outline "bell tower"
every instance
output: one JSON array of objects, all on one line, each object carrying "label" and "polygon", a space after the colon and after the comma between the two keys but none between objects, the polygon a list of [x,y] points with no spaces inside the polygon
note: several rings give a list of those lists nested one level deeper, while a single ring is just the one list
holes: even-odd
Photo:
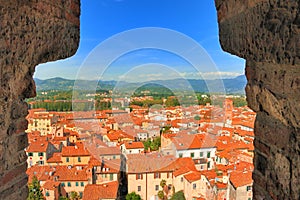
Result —
[{"label": "bell tower", "polygon": [[231,125],[232,123],[232,117],[233,105],[233,101],[230,99],[225,99],[223,105],[224,110],[225,114],[225,126],[227,125]]}]

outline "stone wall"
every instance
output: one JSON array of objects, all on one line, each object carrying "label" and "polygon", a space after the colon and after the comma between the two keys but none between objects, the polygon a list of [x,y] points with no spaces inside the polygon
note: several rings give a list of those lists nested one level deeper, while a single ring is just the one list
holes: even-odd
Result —
[{"label": "stone wall", "polygon": [[26,199],[28,192],[27,185],[27,177],[25,173],[27,167],[26,162],[27,158],[24,149],[27,145],[27,137],[24,131],[27,127],[27,122],[25,118],[27,114],[27,105],[23,99],[35,96],[35,85],[32,77],[35,69],[38,64],[68,57],[72,55],[76,52],[79,41],[79,25],[80,5],[79,0],[0,0],[0,200],[8,199],[13,200],[22,199]]},{"label": "stone wall", "polygon": [[215,0],[216,7],[218,12],[219,31],[220,41],[223,49],[238,56],[246,59],[246,74],[248,82],[246,89],[247,99],[248,103],[253,110],[257,112],[257,116],[255,124],[255,170],[253,174],[254,182],[254,199],[292,199],[296,200],[300,199],[300,79],[300,4],[299,0]]}]

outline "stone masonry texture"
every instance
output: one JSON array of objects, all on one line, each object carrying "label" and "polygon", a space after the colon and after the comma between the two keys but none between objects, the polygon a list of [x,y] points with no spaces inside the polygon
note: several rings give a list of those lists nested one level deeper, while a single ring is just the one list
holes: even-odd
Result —
[{"label": "stone masonry texture", "polygon": [[24,99],[35,96],[35,84],[33,80],[33,75],[35,68],[38,64],[65,58],[74,54],[78,48],[79,38],[79,26],[80,4],[79,0],[0,0],[0,200],[8,199],[13,200],[22,199],[26,199],[28,195],[26,170],[27,166],[26,161],[27,158],[24,150],[27,146],[27,136],[24,132],[27,128],[27,122],[25,118],[28,112]]},{"label": "stone masonry texture", "polygon": [[300,4],[299,0],[214,0],[218,14],[219,32],[221,46],[226,51],[246,59],[246,75],[248,82],[246,89],[247,99],[248,103],[253,110],[257,112],[257,116],[255,124],[255,154],[254,161],[255,169],[253,174],[254,184],[254,199],[263,200],[275,199],[280,200],[291,199],[296,200],[300,199],[300,79]]}]

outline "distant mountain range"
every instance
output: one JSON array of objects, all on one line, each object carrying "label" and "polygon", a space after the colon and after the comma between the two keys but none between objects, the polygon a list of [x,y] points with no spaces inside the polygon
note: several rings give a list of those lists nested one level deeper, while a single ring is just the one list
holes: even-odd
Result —
[{"label": "distant mountain range", "polygon": [[[226,93],[239,94],[243,94],[245,93],[244,89],[246,85],[246,79],[244,75],[241,75],[234,78],[230,78],[219,80],[213,80],[191,79],[182,79],[162,80],[148,81],[140,83],[132,83],[121,81],[120,82],[114,81],[106,81],[84,80],[76,80],[76,89],[83,90],[93,90],[95,85],[98,85],[98,89],[108,90],[112,90],[116,88],[123,90],[130,90],[142,87],[147,90],[147,87],[165,87],[171,90],[182,91],[191,91],[193,90],[197,92],[209,92],[208,87],[212,90],[217,92],[221,91],[222,86],[219,84],[223,82]],[[58,78],[54,78],[43,80],[35,78],[36,87],[38,91],[49,90],[59,90],[64,91],[73,90],[74,85],[75,81],[57,77]]]}]

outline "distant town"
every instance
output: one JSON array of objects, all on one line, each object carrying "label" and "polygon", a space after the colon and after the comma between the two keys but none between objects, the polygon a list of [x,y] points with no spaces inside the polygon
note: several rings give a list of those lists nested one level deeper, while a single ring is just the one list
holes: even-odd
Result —
[{"label": "distant town", "polygon": [[[243,96],[223,96],[218,100],[213,101],[218,95],[197,94],[196,102],[183,105],[179,102],[191,102],[186,99],[180,100],[175,96],[154,95],[151,91],[130,97],[113,99],[109,96],[110,91],[99,94],[84,94],[88,98],[77,102],[81,104],[81,109],[77,110],[72,109],[70,97],[68,93],[59,92],[50,98],[51,91],[43,91],[38,93],[38,97],[29,101],[30,109],[27,117],[28,123],[27,135],[29,144],[26,149],[28,168],[29,197],[40,197],[48,200],[77,199],[91,200],[106,199],[135,199],[154,200],[158,199],[217,200],[233,200],[238,199],[252,200],[252,186],[254,125],[255,113],[247,107]],[[97,100],[88,100],[91,96]]]}]

